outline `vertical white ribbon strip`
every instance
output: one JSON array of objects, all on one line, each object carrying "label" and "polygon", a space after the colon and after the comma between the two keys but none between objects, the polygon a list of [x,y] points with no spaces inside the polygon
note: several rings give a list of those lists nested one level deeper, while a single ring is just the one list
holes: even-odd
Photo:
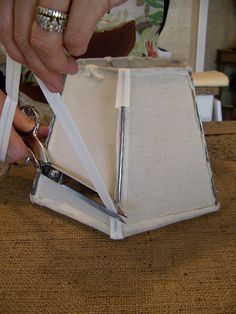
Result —
[{"label": "vertical white ribbon strip", "polygon": [[124,239],[123,230],[122,231],[123,224],[117,219],[113,219],[115,218],[110,217],[110,238],[114,240],[119,240]]},{"label": "vertical white ribbon strip", "polygon": [[6,92],[9,97],[16,101],[18,101],[19,92],[19,88],[21,69],[21,64],[13,60],[7,55],[6,72]]},{"label": "vertical white ribbon strip", "polygon": [[123,107],[121,106],[128,107],[130,106],[131,80],[130,69],[128,69],[120,68],[118,71],[118,78],[116,96],[116,102],[115,107],[118,108]]},{"label": "vertical white ribbon strip", "polygon": [[112,211],[117,212],[114,204],[108,192],[104,182],[100,174],[80,133],[77,127],[60,94],[58,93],[51,93],[40,79],[36,77],[37,81],[43,92],[48,102],[65,132],[81,163],[88,175],[96,190],[103,202],[107,209]]},{"label": "vertical white ribbon strip", "polygon": [[21,69],[21,64],[14,61],[8,56],[7,56],[6,79],[6,88],[7,96],[5,102],[3,106],[2,112],[0,120],[0,161],[5,161],[8,146],[11,129],[16,108],[18,101],[19,89]]}]

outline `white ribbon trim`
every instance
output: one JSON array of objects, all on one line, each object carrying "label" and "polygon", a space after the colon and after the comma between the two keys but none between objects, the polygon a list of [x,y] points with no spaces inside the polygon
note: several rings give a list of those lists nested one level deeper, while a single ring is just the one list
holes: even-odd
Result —
[{"label": "white ribbon trim", "polygon": [[6,78],[6,88],[7,96],[3,106],[2,112],[0,120],[0,161],[5,161],[6,157],[9,140],[14,116],[18,101],[19,89],[21,69],[21,64],[14,61],[7,55]]},{"label": "white ribbon trim", "polygon": [[118,108],[124,106],[124,107],[128,107],[130,106],[130,102],[131,84],[131,80],[130,69],[122,69],[122,68],[118,70],[118,78],[117,85],[116,98],[116,102],[115,107]]},{"label": "white ribbon trim", "polygon": [[114,240],[119,240],[124,239],[124,237],[122,227],[123,223],[118,220],[119,219],[115,219],[111,217],[110,218],[110,238]]},{"label": "white ribbon trim", "polygon": [[16,108],[18,102],[14,100],[7,96],[5,102],[3,106],[3,108],[0,121],[0,161],[5,161],[6,157],[9,140],[13,121]]},{"label": "white ribbon trim", "polygon": [[21,64],[18,63],[14,61],[7,55],[6,72],[6,92],[10,97],[16,101],[18,101],[19,92],[19,88],[21,71]]}]

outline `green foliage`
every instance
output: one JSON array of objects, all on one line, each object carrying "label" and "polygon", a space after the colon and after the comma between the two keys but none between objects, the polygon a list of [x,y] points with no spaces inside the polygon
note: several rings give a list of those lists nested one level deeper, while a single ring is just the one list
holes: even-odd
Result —
[{"label": "green foliage", "polygon": [[157,26],[159,26],[161,24],[163,17],[163,11],[158,11],[158,12],[151,14],[148,16],[152,23],[153,24]]},{"label": "green foliage", "polygon": [[163,18],[164,6],[164,0],[144,0],[145,4],[149,6],[156,9],[156,12],[152,14],[149,14],[148,17],[153,25],[159,26],[162,22]]},{"label": "green foliage", "polygon": [[159,9],[163,9],[164,7],[164,2],[163,0],[159,1],[161,0],[145,0],[143,1],[147,4],[151,6],[149,7],[151,7]]}]

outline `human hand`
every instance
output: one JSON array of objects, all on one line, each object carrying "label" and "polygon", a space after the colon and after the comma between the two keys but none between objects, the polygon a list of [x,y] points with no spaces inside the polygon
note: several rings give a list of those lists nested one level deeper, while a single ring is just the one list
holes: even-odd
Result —
[{"label": "human hand", "polygon": [[[27,157],[29,154],[28,148],[27,148],[22,139],[19,135],[16,130],[19,130],[23,132],[29,132],[34,128],[35,124],[35,123],[32,119],[25,115],[22,111],[17,108],[14,118],[13,124],[10,136],[8,148],[7,153],[7,162],[12,163],[19,161]],[[6,96],[0,89],[0,114],[1,116],[2,107],[5,101]],[[39,129],[39,135],[43,137],[47,136],[48,131],[47,127],[44,126]]]},{"label": "human hand", "polygon": [[[62,1],[58,0],[28,0],[27,2],[24,0],[0,0],[0,40],[11,58],[29,67],[34,73],[37,76],[44,81],[51,92],[61,92],[64,84],[62,74],[74,74],[78,71],[78,67],[73,57],[81,55],[86,52],[89,42],[96,28],[97,23],[108,10],[127,1],[128,0],[66,0]],[[36,9],[38,5],[56,10],[62,12],[69,12],[68,21],[67,26],[64,33],[54,32],[49,32],[41,29],[35,19]]]}]

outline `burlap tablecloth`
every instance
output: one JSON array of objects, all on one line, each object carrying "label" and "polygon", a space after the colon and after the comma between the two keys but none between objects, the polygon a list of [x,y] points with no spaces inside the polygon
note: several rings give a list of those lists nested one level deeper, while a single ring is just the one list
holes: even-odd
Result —
[{"label": "burlap tablecloth", "polygon": [[1,179],[0,186],[0,313],[127,313],[236,313],[236,237],[236,133],[224,132],[217,135],[213,133],[207,139],[218,195],[222,204],[219,212],[193,220],[180,223],[154,231],[131,237],[119,242],[112,241],[102,234],[74,221],[59,215],[49,210],[31,204],[28,196],[31,190],[34,172],[32,168],[18,169],[12,168],[8,176]]}]

